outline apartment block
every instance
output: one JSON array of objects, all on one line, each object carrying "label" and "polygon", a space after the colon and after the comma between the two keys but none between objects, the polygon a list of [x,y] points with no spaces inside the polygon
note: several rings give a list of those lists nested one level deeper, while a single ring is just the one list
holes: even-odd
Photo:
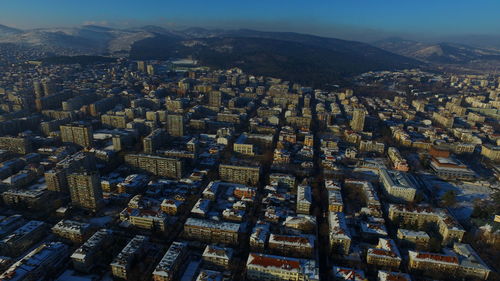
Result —
[{"label": "apartment block", "polygon": [[184,233],[188,238],[193,239],[200,240],[209,243],[221,243],[233,245],[237,245],[239,242],[241,225],[238,223],[224,222],[205,219],[188,218],[184,225]]},{"label": "apartment block", "polygon": [[460,225],[447,211],[443,209],[433,208],[422,205],[418,205],[415,207],[391,204],[389,208],[389,217],[392,221],[397,220],[404,224],[415,224],[422,226],[426,223],[430,222],[436,224],[440,233],[443,237],[443,243],[448,244],[454,241],[460,242],[465,234],[465,230]]},{"label": "apartment block", "polygon": [[140,260],[144,255],[145,246],[149,239],[145,236],[137,235],[136,236],[129,241],[129,242],[113,260],[111,264],[110,263],[112,274],[114,277],[123,279],[128,280],[130,274],[130,270],[134,262]]},{"label": "apartment block", "polygon": [[188,255],[187,243],[183,242],[179,242],[175,241],[171,245],[159,263],[156,267],[153,273],[153,281],[165,281],[180,280],[176,277],[178,277],[179,269],[183,266],[186,259]]},{"label": "apartment block", "polygon": [[49,273],[59,270],[65,264],[68,253],[68,246],[59,242],[52,242],[48,243],[44,243],[24,256],[18,261],[12,265],[0,275],[0,280],[10,281],[24,280],[28,281],[43,280],[48,277],[54,277],[49,275]]},{"label": "apartment block", "polygon": [[367,254],[367,264],[373,264],[378,266],[387,267],[397,268],[400,266],[402,259],[401,255],[395,243],[392,239],[379,238],[378,244],[376,248],[372,248],[368,249]]},{"label": "apartment block", "polygon": [[250,253],[246,263],[247,268],[246,275],[249,280],[278,280],[301,281],[312,281],[319,280],[319,269],[314,260],[292,258],[280,256],[254,253]]},{"label": "apartment block", "polygon": [[75,243],[82,243],[86,241],[92,233],[92,229],[90,224],[86,223],[79,222],[71,220],[62,220],[52,227],[52,232],[56,235],[60,237],[71,241]]},{"label": "apartment block", "polygon": [[104,254],[109,245],[113,243],[113,232],[108,229],[101,229],[92,235],[85,243],[72,253],[71,258],[74,268],[79,271],[84,272],[88,272],[97,264],[101,261],[101,258]]},{"label": "apartment block", "polygon": [[157,156],[141,154],[129,154],[125,156],[125,163],[133,167],[158,176],[162,176],[177,179],[182,177],[183,173],[183,164],[182,160]]},{"label": "apartment block", "polygon": [[103,198],[102,189],[99,176],[96,172],[90,172],[84,171],[70,174],[67,178],[71,197],[71,202],[76,206],[94,211],[99,210],[103,203]]},{"label": "apartment block", "polygon": [[391,197],[395,200],[410,202],[414,200],[417,190],[415,181],[412,176],[403,172],[399,171],[395,171],[384,169],[380,169],[380,179],[383,185],[385,192]]},{"label": "apartment block", "polygon": [[235,165],[219,164],[219,175],[222,181],[226,181],[244,184],[256,185],[259,181],[260,173],[261,172],[260,167],[246,166]]},{"label": "apartment block", "polygon": [[93,130],[91,124],[81,123],[72,123],[74,124],[62,125],[60,126],[61,136],[62,142],[71,143],[84,147],[91,147],[93,142]]}]

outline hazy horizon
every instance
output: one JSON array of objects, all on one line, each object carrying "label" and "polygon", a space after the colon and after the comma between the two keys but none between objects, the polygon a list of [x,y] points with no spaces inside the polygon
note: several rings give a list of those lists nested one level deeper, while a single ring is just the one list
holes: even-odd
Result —
[{"label": "hazy horizon", "polygon": [[3,13],[0,24],[21,29],[74,27],[89,24],[117,28],[129,28],[150,25],[156,25],[173,29],[181,29],[191,27],[201,27],[211,29],[238,29],[242,28],[268,31],[297,32],[357,41],[370,42],[391,37],[400,37],[406,39],[434,42],[447,41],[442,39],[468,37],[500,37],[500,22],[495,15],[500,8],[500,2],[484,0],[476,1],[473,6],[466,0],[453,1],[445,0],[437,2],[427,0],[415,2],[383,0],[375,2],[366,0],[345,2],[335,1],[310,1],[306,3],[299,1],[289,1],[285,3],[274,1],[254,1],[250,3],[235,3],[231,1],[222,0],[217,3],[208,3],[200,0],[159,2],[155,1],[143,1],[139,4],[132,1],[87,1],[83,4],[57,0],[50,0],[41,2],[32,0],[0,2],[0,9]]}]

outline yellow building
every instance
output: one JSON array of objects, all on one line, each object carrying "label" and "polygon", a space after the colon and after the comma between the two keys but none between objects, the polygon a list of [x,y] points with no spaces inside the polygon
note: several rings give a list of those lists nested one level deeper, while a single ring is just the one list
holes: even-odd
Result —
[{"label": "yellow building", "polygon": [[481,154],[485,157],[495,162],[496,162],[500,161],[500,146],[495,146],[488,144],[484,144],[483,146],[482,144]]},{"label": "yellow building", "polygon": [[454,272],[458,269],[459,263],[457,256],[453,254],[443,254],[424,252],[410,251],[409,252],[409,268],[412,270],[419,270],[437,272]]},{"label": "yellow building", "polygon": [[397,249],[396,245],[392,239],[379,238],[379,241],[377,247],[368,249],[367,254],[367,264],[373,264],[379,266],[398,268],[400,266],[402,259],[398,249]]},{"label": "yellow building", "polygon": [[235,165],[227,165],[221,164],[219,167],[219,175],[222,181],[227,181],[236,183],[256,185],[259,181],[260,173],[260,167],[245,166]]},{"label": "yellow building", "polygon": [[250,253],[247,262],[247,268],[246,275],[249,280],[253,280],[294,281],[310,281],[319,280],[319,270],[314,260],[300,259],[278,256],[254,253]]},{"label": "yellow building", "polygon": [[389,218],[393,221],[398,220],[404,224],[415,224],[421,227],[426,223],[435,223],[438,227],[438,229],[443,238],[443,244],[449,244],[452,242],[458,242],[462,241],[465,231],[457,221],[444,209],[433,208],[423,205],[419,205],[412,207],[401,205],[391,204],[389,208]]}]

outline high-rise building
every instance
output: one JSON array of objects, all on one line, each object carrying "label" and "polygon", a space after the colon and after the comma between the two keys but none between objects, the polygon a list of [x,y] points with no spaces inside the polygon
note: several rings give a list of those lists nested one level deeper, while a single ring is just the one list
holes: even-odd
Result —
[{"label": "high-rise building", "polygon": [[44,96],[44,92],[42,86],[42,85],[39,80],[35,80],[34,82],[33,80],[33,90],[36,98],[40,98]]},{"label": "high-rise building", "polygon": [[64,169],[53,169],[48,171],[44,174],[47,187],[48,190],[60,192],[66,192],[67,190],[67,182],[66,173]]},{"label": "high-rise building", "polygon": [[147,71],[148,75],[152,76],[155,75],[155,66],[153,65],[147,65]]},{"label": "high-rise building", "polygon": [[76,173],[73,173],[68,176],[68,183],[70,191],[71,199],[72,203],[77,206],[95,211],[98,210],[102,202],[103,197],[102,190],[100,183],[99,175],[95,172],[80,172]]},{"label": "high-rise building", "polygon": [[182,115],[168,115],[167,120],[167,127],[168,133],[172,136],[174,136],[179,137],[184,135],[184,120]]},{"label": "high-rise building", "polygon": [[83,147],[91,147],[93,139],[93,132],[91,124],[79,123],[72,123],[74,124],[62,125],[60,126],[61,136],[63,142],[69,142],[74,143]]},{"label": "high-rise building", "polygon": [[96,167],[95,156],[93,153],[85,152],[80,151],[59,161],[54,169],[49,170],[45,172],[45,180],[47,185],[47,189],[52,191],[63,192],[68,192],[68,186],[67,175],[71,173],[80,169],[91,170],[95,170]]},{"label": "high-rise building", "polygon": [[140,71],[145,72],[146,70],[146,65],[144,61],[137,61],[137,69]]},{"label": "high-rise building", "polygon": [[363,131],[364,127],[365,119],[365,110],[361,108],[355,108],[353,111],[353,116],[350,124],[353,131]]},{"label": "high-rise building", "polygon": [[49,96],[55,94],[56,90],[55,83],[49,79],[45,79],[42,81],[43,91],[44,89],[44,94],[45,96]]},{"label": "high-rise building", "polygon": [[143,139],[143,143],[144,153],[151,154],[155,153],[157,149],[159,149],[164,142],[166,141],[166,137],[165,130],[163,129],[155,129],[151,134],[147,136]]},{"label": "high-rise building", "polygon": [[165,102],[166,108],[169,113],[172,112],[182,112],[184,107],[183,101],[180,99],[172,99],[171,97],[167,97],[165,100]]},{"label": "high-rise building", "polygon": [[127,127],[127,123],[130,121],[128,117],[124,115],[104,114],[102,115],[101,116],[101,123],[107,127],[118,128],[125,128]]},{"label": "high-rise building", "polygon": [[62,102],[72,97],[73,97],[73,92],[70,90],[65,90],[55,94],[53,94],[49,96],[45,96],[41,98],[37,98],[35,101],[35,106],[38,111],[54,109],[59,109],[62,103]]},{"label": "high-rise building", "polygon": [[209,106],[216,107],[220,107],[222,104],[222,93],[219,91],[212,91],[208,93],[209,102]]}]

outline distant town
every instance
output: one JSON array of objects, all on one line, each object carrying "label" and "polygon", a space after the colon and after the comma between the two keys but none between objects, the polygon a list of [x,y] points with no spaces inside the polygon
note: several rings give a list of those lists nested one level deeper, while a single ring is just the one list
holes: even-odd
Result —
[{"label": "distant town", "polygon": [[422,68],[367,72],[349,79],[345,85],[331,85],[321,90],[277,77],[258,76],[238,68],[215,69],[190,58],[162,60],[132,60],[128,58],[81,63],[62,61],[45,62],[16,57],[16,48],[8,50],[11,57],[0,69],[0,280],[76,280],[81,281],[114,280],[195,281],[210,280],[295,280],[299,281],[334,280],[417,280],[499,280],[500,259],[500,76],[434,71]]}]

